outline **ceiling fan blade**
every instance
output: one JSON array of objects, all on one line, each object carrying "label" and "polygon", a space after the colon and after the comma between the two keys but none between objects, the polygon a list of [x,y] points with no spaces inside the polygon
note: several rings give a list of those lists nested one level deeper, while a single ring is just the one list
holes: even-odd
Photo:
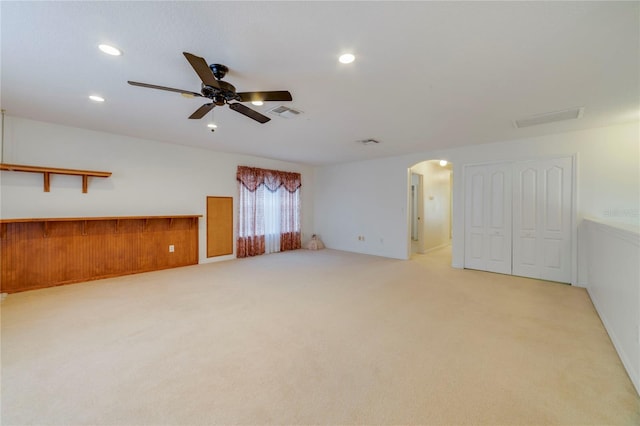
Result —
[{"label": "ceiling fan blade", "polygon": [[240,97],[240,102],[263,101],[291,101],[292,99],[290,92],[286,91],[264,91],[260,92],[241,92],[236,94]]},{"label": "ceiling fan blade", "polygon": [[220,88],[218,83],[213,73],[204,59],[187,52],[182,52],[200,78],[205,85],[214,87],[215,88]]},{"label": "ceiling fan blade", "polygon": [[203,97],[200,93],[193,92],[185,90],[155,85],[131,81],[127,81],[130,85],[142,87],[162,90],[174,92],[179,93],[185,96],[192,97]]},{"label": "ceiling fan blade", "polygon": [[215,107],[215,103],[210,103],[202,105],[199,109],[197,109],[190,117],[189,115],[189,119],[200,119],[202,118],[210,111]]},{"label": "ceiling fan blade", "polygon": [[261,123],[265,123],[271,120],[270,118],[265,116],[258,112],[242,104],[238,103],[234,103],[232,104],[228,104],[231,109],[244,115],[257,121]]}]

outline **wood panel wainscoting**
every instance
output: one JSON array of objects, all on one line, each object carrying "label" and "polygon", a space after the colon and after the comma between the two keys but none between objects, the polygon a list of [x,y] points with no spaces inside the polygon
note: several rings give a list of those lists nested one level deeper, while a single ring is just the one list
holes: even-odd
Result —
[{"label": "wood panel wainscoting", "polygon": [[189,265],[198,264],[198,219],[202,215],[180,215],[176,216],[143,216],[64,218],[0,219],[0,292],[10,293],[98,279]]}]

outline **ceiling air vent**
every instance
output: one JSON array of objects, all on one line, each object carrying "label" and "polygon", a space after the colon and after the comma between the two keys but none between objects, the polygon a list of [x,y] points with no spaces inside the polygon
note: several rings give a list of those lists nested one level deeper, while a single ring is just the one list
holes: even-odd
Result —
[{"label": "ceiling air vent", "polygon": [[581,118],[585,107],[579,107],[565,110],[546,113],[532,116],[516,120],[513,123],[516,128],[520,128],[544,124],[554,122]]},{"label": "ceiling air vent", "polygon": [[290,108],[283,105],[270,109],[268,112],[275,115],[286,118],[293,118],[301,114],[303,112],[302,111]]}]

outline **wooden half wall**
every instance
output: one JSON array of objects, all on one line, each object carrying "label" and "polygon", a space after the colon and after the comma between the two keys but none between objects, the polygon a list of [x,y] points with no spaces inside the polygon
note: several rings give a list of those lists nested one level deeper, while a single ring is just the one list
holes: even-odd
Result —
[{"label": "wooden half wall", "polygon": [[183,216],[94,217],[80,218],[5,219],[0,221],[0,289],[4,294],[110,277],[190,265],[198,263],[198,216]]}]

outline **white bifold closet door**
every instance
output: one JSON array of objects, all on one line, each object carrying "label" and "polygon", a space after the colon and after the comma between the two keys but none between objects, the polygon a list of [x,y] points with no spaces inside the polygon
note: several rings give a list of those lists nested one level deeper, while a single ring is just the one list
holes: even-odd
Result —
[{"label": "white bifold closet door", "polygon": [[512,253],[512,220],[511,203],[512,196],[511,179],[511,164],[499,164],[497,165],[483,165],[467,167],[465,175],[465,267],[475,269],[510,274],[512,269],[511,259]]},{"label": "white bifold closet door", "polygon": [[465,267],[468,268],[562,282],[571,282],[571,250],[572,158],[469,166],[465,167]]},{"label": "white bifold closet door", "polygon": [[513,275],[563,282],[571,282],[571,219],[572,163],[570,157],[550,160],[514,163],[513,176],[514,180],[513,207]]}]

